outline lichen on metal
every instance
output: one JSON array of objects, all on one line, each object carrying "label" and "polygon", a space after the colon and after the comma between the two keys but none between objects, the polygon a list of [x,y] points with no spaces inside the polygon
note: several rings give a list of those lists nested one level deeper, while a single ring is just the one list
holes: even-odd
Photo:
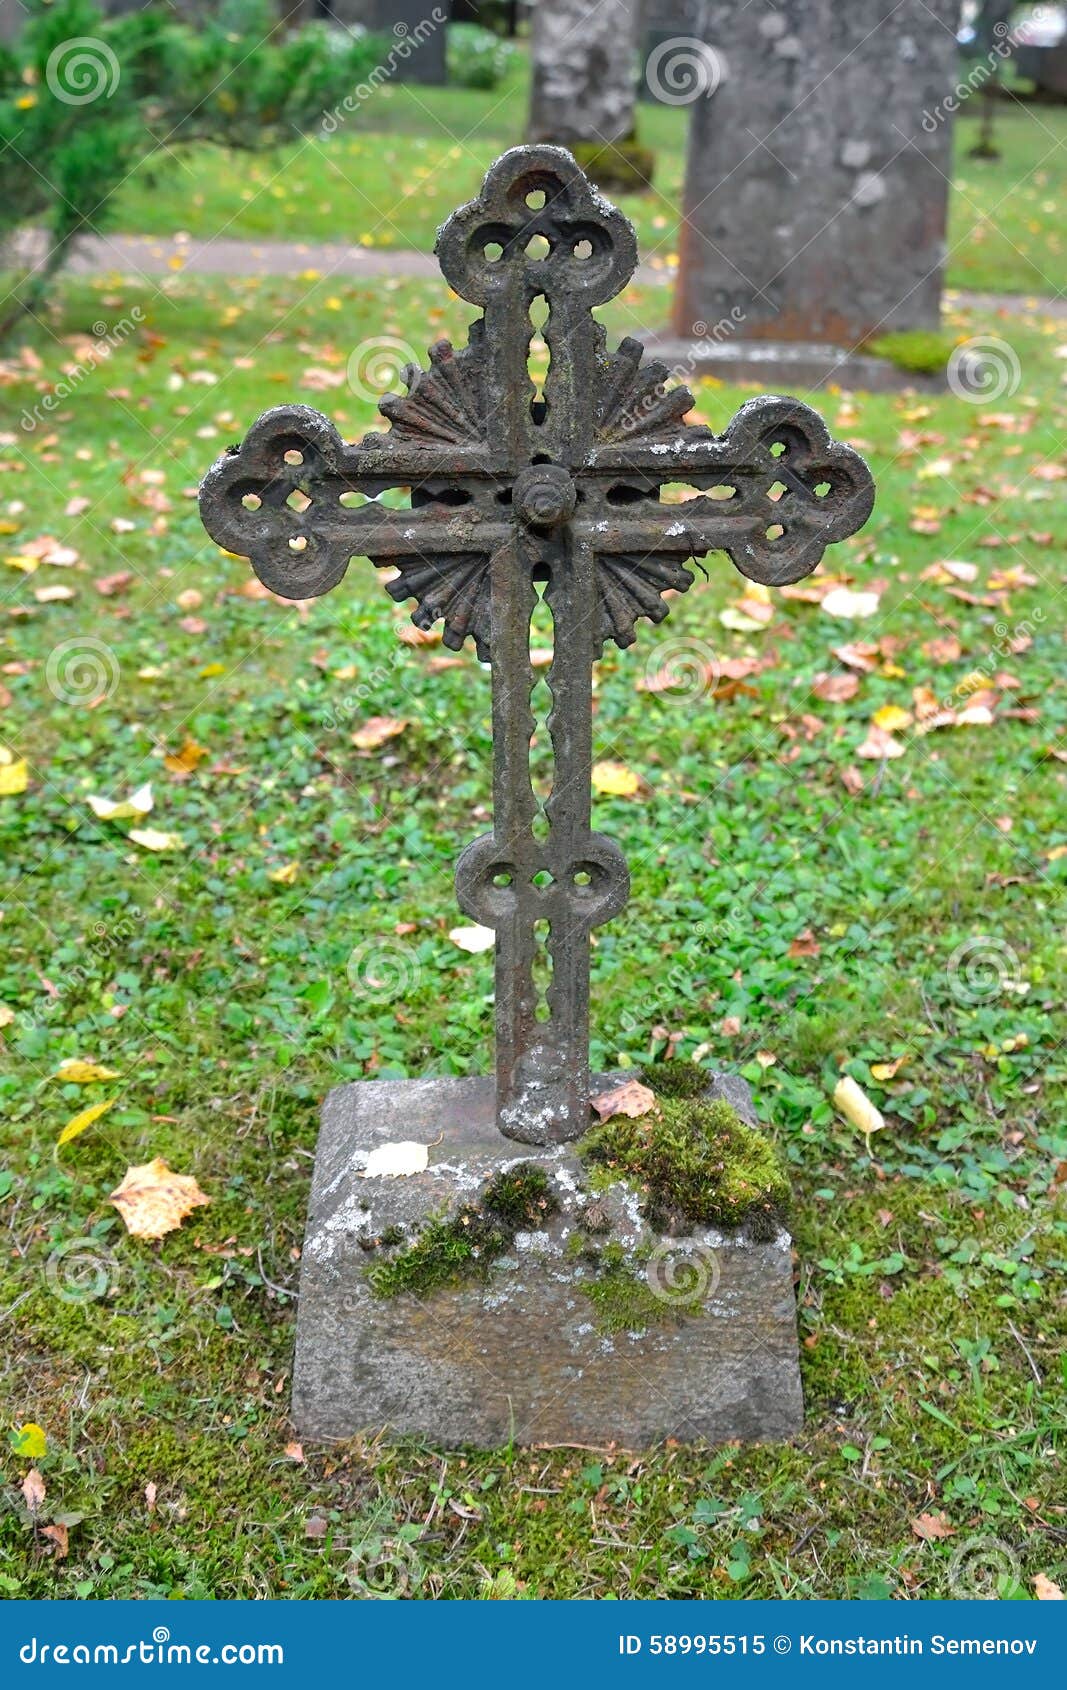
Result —
[{"label": "lichen on metal", "polygon": [[[454,213],[440,230],[436,250],[444,278],[460,297],[483,309],[461,350],[444,340],[430,349],[429,368],[405,371],[408,393],[379,401],[390,430],[346,444],[326,417],[300,404],[271,409],[208,473],[201,490],[202,521],[220,546],[249,558],[261,582],[285,599],[306,599],[337,586],[353,557],[396,568],[386,590],[398,601],[414,599],[413,622],[426,630],[442,619],[444,644],[458,650],[468,637],[492,670],[493,829],[465,848],[456,866],[457,897],[463,911],[495,932],[497,1122],[503,1134],[529,1144],[579,1137],[589,1127],[589,935],[625,905],[630,878],[619,846],[591,828],[592,666],[607,640],[628,647],[641,617],[657,623],[669,613],[665,595],[692,585],[691,560],[723,550],[745,577],[771,586],[793,582],[814,571],[826,547],[861,528],[873,505],[873,484],[861,457],[831,440],[818,414],[792,398],[757,398],[744,403],[723,435],[685,421],[693,396],[628,337],[611,353],[592,309],[616,296],[634,273],[638,253],[632,225],[601,197],[562,148],[514,148],[495,161],[477,198]],[[553,761],[552,795],[540,806],[531,783],[531,619],[540,587],[551,612],[555,637],[548,680],[553,702],[547,725]],[[531,379],[532,304],[544,297],[549,367],[540,391]],[[545,923],[552,982],[541,1003],[533,967]],[[410,489],[409,510],[377,502],[386,489]],[[663,488],[686,483],[694,494],[681,503],[663,503]],[[351,492],[366,496],[358,509],[341,502]]]}]

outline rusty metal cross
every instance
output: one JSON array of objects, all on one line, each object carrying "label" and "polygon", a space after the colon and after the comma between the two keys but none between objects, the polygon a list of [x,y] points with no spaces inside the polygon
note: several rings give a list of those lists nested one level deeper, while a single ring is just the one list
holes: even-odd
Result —
[{"label": "rusty metal cross", "polygon": [[[456,892],[463,911],[496,932],[497,1123],[504,1134],[530,1144],[575,1139],[589,1126],[589,934],[623,907],[630,887],[625,860],[615,842],[591,829],[592,665],[607,640],[631,645],[638,617],[660,622],[669,612],[663,594],[691,586],[689,560],[723,550],[746,577],[769,585],[793,582],[815,569],[827,545],[857,531],[873,508],[873,485],[862,458],[830,439],[818,415],[794,399],[760,398],[745,402],[723,436],[684,421],[693,397],[630,338],[609,355],[604,330],[591,313],[623,289],[638,262],[634,230],[595,190],[566,151],[540,145],[512,149],[492,165],[479,196],[444,223],[436,249],[443,275],[458,295],[483,309],[463,350],[443,341],[430,349],[429,368],[405,371],[409,392],[379,402],[391,430],[348,444],[324,416],[299,404],[272,409],[209,471],[200,493],[203,524],[220,546],[249,558],[260,580],[285,599],[323,595],[339,582],[354,556],[396,569],[386,588],[395,600],[415,599],[413,622],[425,630],[443,618],[443,642],[457,650],[469,635],[492,672],[494,830],[467,845],[456,865]],[[554,626],[548,727],[553,763],[552,795],[540,806],[531,782],[531,619],[541,584]],[[530,378],[531,306],[546,300],[549,367],[540,392]],[[552,982],[541,1002],[534,966],[545,925]],[[377,496],[393,488],[410,489],[410,509],[387,508]],[[661,502],[662,488],[680,481],[695,493],[681,503]]]}]

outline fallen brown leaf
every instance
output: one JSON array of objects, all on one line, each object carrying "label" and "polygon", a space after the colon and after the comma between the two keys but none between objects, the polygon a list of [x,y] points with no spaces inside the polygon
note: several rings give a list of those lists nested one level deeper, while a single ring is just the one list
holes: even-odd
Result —
[{"label": "fallen brown leaf", "polygon": [[98,578],[93,583],[97,591],[104,596],[114,596],[124,591],[134,579],[133,573],[129,571],[118,571],[110,575]]},{"label": "fallen brown leaf", "polygon": [[352,743],[361,751],[372,751],[378,749],[391,739],[403,733],[409,724],[408,719],[383,716],[376,716],[368,719],[352,733]]},{"label": "fallen brown leaf", "polygon": [[36,1514],[45,1500],[46,1494],[46,1488],[42,1475],[36,1467],[31,1467],[22,1482],[21,1489],[26,1506],[31,1514]]},{"label": "fallen brown leaf", "polygon": [[791,941],[787,954],[790,958],[811,957],[817,956],[820,951],[820,947],[811,929],[807,927]]},{"label": "fallen brown leaf", "polygon": [[55,1556],[58,1561],[67,1558],[69,1550],[69,1534],[67,1525],[63,1523],[54,1523],[42,1527],[41,1536],[51,1541],[55,1546]]},{"label": "fallen brown leaf", "polygon": [[858,676],[849,673],[837,674],[822,672],[816,675],[812,688],[813,695],[825,702],[844,702],[855,696],[859,686]]},{"label": "fallen brown leaf", "polygon": [[603,1122],[619,1114],[635,1118],[639,1118],[649,1113],[656,1103],[653,1090],[636,1080],[627,1080],[610,1090],[592,1098],[591,1105]]},{"label": "fallen brown leaf", "polygon": [[157,1157],[147,1164],[129,1167],[121,1184],[110,1196],[109,1201],[119,1209],[129,1233],[133,1236],[153,1239],[179,1227],[196,1206],[209,1204],[211,1199],[203,1193],[193,1177],[174,1173],[162,1158]]},{"label": "fallen brown leaf", "polygon": [[911,1521],[911,1527],[916,1536],[925,1541],[934,1541],[946,1539],[956,1534],[956,1529],[951,1526],[943,1515],[936,1515],[924,1512]]}]

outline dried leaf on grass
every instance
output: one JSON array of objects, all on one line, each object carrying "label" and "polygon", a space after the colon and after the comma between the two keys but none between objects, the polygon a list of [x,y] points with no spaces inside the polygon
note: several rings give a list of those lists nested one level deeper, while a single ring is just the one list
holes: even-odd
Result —
[{"label": "dried leaf on grass", "polygon": [[157,1157],[147,1164],[129,1167],[120,1185],[111,1193],[109,1201],[119,1209],[127,1229],[132,1236],[153,1239],[179,1227],[196,1206],[209,1204],[211,1200],[199,1187],[194,1177],[174,1173],[163,1158]]}]

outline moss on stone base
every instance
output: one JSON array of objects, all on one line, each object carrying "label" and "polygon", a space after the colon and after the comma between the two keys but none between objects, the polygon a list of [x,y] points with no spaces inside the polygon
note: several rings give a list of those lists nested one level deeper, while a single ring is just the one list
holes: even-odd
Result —
[{"label": "moss on stone base", "polygon": [[677,1321],[685,1316],[700,1316],[703,1307],[702,1296],[698,1294],[688,1301],[657,1295],[642,1264],[629,1256],[618,1243],[610,1243],[597,1254],[596,1277],[582,1283],[581,1288],[593,1306],[595,1326],[601,1333],[609,1335],[622,1331],[639,1332],[651,1325]]},{"label": "moss on stone base", "polygon": [[442,1287],[485,1276],[491,1261],[507,1251],[519,1231],[537,1229],[559,1208],[543,1169],[531,1163],[521,1163],[487,1181],[476,1200],[466,1204],[452,1217],[432,1216],[409,1248],[402,1254],[373,1266],[367,1277],[375,1296],[389,1297],[408,1292],[424,1295]]},{"label": "moss on stone base", "polygon": [[788,1208],[789,1183],[774,1148],[762,1134],[744,1124],[726,1102],[660,1095],[655,1108],[639,1119],[616,1115],[585,1138],[581,1152],[590,1161],[627,1178],[646,1193],[645,1210],[650,1223],[661,1230],[678,1232],[699,1224],[746,1229],[753,1238],[773,1238]]},{"label": "moss on stone base", "polygon": [[655,165],[655,156],[652,150],[631,140],[606,144],[594,142],[575,142],[571,149],[582,170],[601,188],[622,192],[643,192],[651,187]]},{"label": "moss on stone base", "polygon": [[957,343],[951,335],[926,330],[891,331],[864,344],[863,351],[886,359],[904,371],[932,375],[944,373]]}]

